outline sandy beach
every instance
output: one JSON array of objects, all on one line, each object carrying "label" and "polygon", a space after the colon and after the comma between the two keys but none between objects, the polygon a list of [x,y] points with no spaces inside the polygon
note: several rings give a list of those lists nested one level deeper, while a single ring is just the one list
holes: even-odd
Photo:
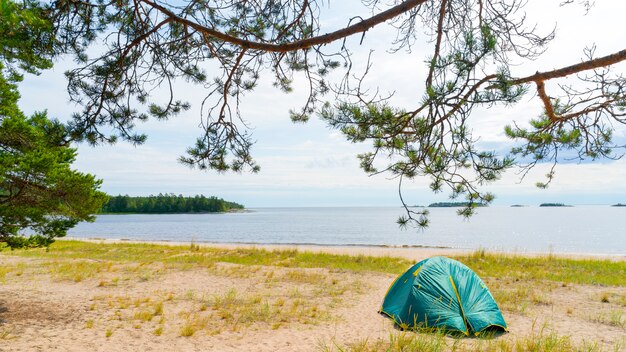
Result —
[{"label": "sandy beach", "polygon": [[[341,349],[359,351],[377,351],[393,337],[417,333],[400,331],[390,320],[377,313],[384,295],[396,275],[378,272],[341,270],[330,268],[298,268],[278,262],[273,265],[245,265],[222,262],[170,266],[155,260],[144,262],[124,262],[82,259],[17,256],[5,250],[0,257],[1,272],[0,299],[0,351],[337,351]],[[525,283],[502,277],[483,277],[499,303],[511,331],[492,340],[444,338],[444,350],[474,350],[489,346],[513,346],[514,350],[533,350],[514,347],[532,340],[546,338],[559,339],[566,350],[591,347],[598,351],[626,351],[626,288],[622,286],[583,285],[548,281],[530,287]],[[404,257],[414,262],[435,255],[462,255],[468,252],[441,248],[328,247],[318,246],[275,246],[212,244],[207,247],[226,251],[248,248],[372,256]],[[81,267],[91,274],[79,277],[65,275]],[[515,302],[508,293],[528,296],[528,303]],[[618,261],[626,258],[610,257]]]},{"label": "sandy beach", "polygon": [[[293,250],[316,253],[324,253],[355,256],[360,255],[380,257],[385,256],[403,258],[416,262],[422,259],[434,256],[451,256],[468,254],[476,251],[471,249],[462,249],[443,247],[413,246],[359,245],[337,245],[295,244],[267,244],[245,243],[213,243],[195,242],[194,245],[206,247],[230,249],[242,248],[272,250]],[[626,255],[610,254],[555,252],[504,251],[488,251],[492,253],[499,253],[507,255],[530,257],[552,256],[563,258],[586,259],[605,259],[619,261],[626,261]],[[98,243],[144,243],[173,246],[185,246],[191,244],[187,242],[167,241],[142,241],[96,238],[88,239],[71,237],[66,240],[75,240]]]}]

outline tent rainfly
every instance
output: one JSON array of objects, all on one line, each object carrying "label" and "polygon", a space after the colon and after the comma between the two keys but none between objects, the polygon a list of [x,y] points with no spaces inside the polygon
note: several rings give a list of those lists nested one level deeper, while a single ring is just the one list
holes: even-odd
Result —
[{"label": "tent rainfly", "polygon": [[386,295],[379,312],[392,318],[397,325],[404,329],[413,328],[436,328],[451,331],[459,331],[466,335],[472,334],[476,335],[485,330],[507,331],[507,325],[492,295],[486,286],[476,273],[460,262],[444,257],[433,257],[421,261],[413,266],[393,282]]}]

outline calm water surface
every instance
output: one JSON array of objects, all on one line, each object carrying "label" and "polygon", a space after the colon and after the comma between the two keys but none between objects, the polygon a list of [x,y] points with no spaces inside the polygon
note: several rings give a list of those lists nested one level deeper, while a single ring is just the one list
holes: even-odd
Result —
[{"label": "calm water surface", "polygon": [[477,214],[467,221],[456,215],[454,208],[430,208],[431,226],[422,232],[414,229],[400,230],[394,221],[402,214],[402,208],[258,208],[246,213],[208,214],[134,215],[100,215],[94,223],[82,223],[71,230],[68,236],[80,238],[106,238],[115,239],[245,243],[274,244],[373,245],[441,246],[456,248],[485,249],[526,252],[559,252],[626,255],[626,207],[586,206],[555,208],[493,206],[479,209]]}]

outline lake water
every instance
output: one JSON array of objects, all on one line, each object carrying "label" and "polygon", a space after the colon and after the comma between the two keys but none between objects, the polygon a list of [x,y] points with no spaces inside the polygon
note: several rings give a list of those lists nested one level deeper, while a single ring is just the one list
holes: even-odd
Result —
[{"label": "lake water", "polygon": [[493,207],[479,209],[477,214],[468,220],[458,217],[454,208],[430,208],[431,227],[422,231],[414,229],[400,230],[394,221],[403,213],[401,208],[360,207],[356,208],[267,208],[251,209],[251,212],[218,214],[99,215],[94,223],[81,223],[69,232],[68,236],[79,238],[98,238],[152,241],[161,240],[172,241],[219,243],[358,245],[425,246],[529,252],[555,252],[626,255],[626,207],[588,206],[544,208],[536,207]]}]

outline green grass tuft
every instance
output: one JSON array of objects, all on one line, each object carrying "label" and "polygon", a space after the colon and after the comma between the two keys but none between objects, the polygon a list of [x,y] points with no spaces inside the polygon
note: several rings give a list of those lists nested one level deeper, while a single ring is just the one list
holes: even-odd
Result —
[{"label": "green grass tuft", "polygon": [[503,254],[482,253],[453,257],[475,271],[479,276],[504,278],[514,280],[544,280],[556,282],[589,285],[614,286],[626,287],[626,261],[613,261],[605,259],[577,259],[561,258],[553,256],[527,257]]},{"label": "green grass tuft", "polygon": [[[99,243],[68,240],[54,242],[48,250],[42,249],[19,250],[0,253],[5,254],[48,259],[78,259],[72,263],[52,261],[50,270],[59,278],[72,280],[78,282],[104,272],[112,271],[112,263],[139,263],[137,271],[144,265],[156,262],[176,268],[188,269],[212,267],[218,262],[223,262],[251,266],[277,266],[293,268],[327,268],[333,270],[366,271],[399,274],[408,269],[414,263],[405,259],[390,257],[355,256],[308,252],[293,250],[271,250],[248,248],[224,249],[199,246],[173,246],[143,243]],[[471,254],[453,257],[476,271],[479,276],[515,280],[543,280],[564,283],[610,286],[626,286],[626,262],[601,259],[576,259],[560,258],[553,255],[540,257],[526,257],[502,254],[490,254],[481,249]],[[7,269],[0,270],[0,279],[8,273]]]}]

